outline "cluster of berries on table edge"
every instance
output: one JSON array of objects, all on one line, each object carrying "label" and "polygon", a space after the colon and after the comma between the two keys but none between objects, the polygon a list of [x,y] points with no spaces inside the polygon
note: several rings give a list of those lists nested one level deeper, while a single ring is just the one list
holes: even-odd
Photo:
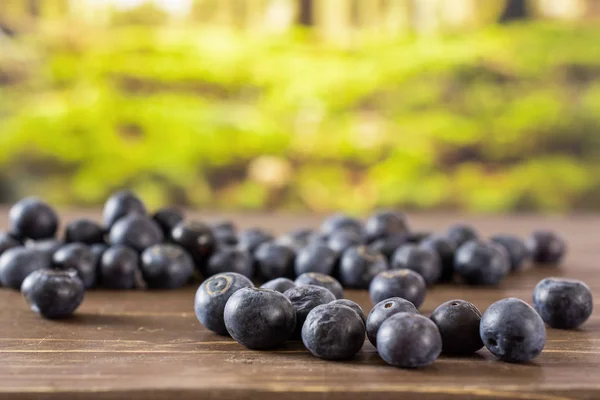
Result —
[{"label": "cluster of berries on table edge", "polygon": [[[290,340],[300,340],[314,356],[329,360],[350,359],[361,350],[367,337],[388,364],[405,368],[416,368],[432,364],[441,353],[452,355],[469,355],[485,347],[499,359],[508,362],[527,362],[542,353],[546,339],[546,324],[553,328],[576,329],[591,316],[593,305],[592,293],[586,283],[573,279],[548,277],[539,282],[533,292],[533,307],[518,298],[506,298],[492,304],[483,314],[470,302],[457,299],[447,301],[436,308],[429,318],[418,312],[428,289],[439,282],[457,282],[468,285],[496,286],[510,273],[521,269],[527,264],[551,268],[559,265],[566,251],[565,241],[553,231],[534,231],[527,240],[508,234],[498,234],[484,240],[471,226],[456,224],[443,233],[417,232],[410,230],[405,215],[390,211],[376,212],[364,222],[343,214],[335,214],[325,219],[318,230],[299,229],[277,237],[258,227],[238,232],[234,224],[226,221],[210,225],[196,220],[187,220],[179,209],[168,207],[149,214],[143,202],[131,191],[119,191],[105,202],[102,223],[87,219],[77,219],[66,224],[62,239],[57,239],[59,219],[55,210],[41,199],[31,197],[21,200],[9,210],[9,230],[0,234],[0,284],[21,291],[32,310],[47,318],[64,318],[73,314],[83,300],[85,289],[96,287],[117,290],[140,288],[173,289],[181,287],[197,276],[206,278],[197,290],[194,303],[196,316],[204,327],[220,335],[228,335],[250,349],[262,350],[275,348]],[[368,290],[374,306],[367,315],[357,303],[344,298],[344,287]],[[259,288],[253,282],[264,282]]]}]

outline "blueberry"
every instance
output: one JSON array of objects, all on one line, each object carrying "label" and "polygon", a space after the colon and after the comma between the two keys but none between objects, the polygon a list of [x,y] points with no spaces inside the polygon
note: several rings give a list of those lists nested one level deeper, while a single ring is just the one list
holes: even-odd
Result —
[{"label": "blueberry", "polygon": [[184,286],[190,278],[194,270],[194,264],[190,255],[180,246],[173,244],[159,244],[148,248],[142,252],[140,259],[140,267],[143,278],[149,288],[161,288],[172,289]]},{"label": "blueberry", "polygon": [[69,243],[76,242],[87,244],[101,243],[104,242],[105,230],[97,223],[88,219],[78,219],[71,222],[67,225],[65,232],[65,242]]},{"label": "blueberry", "polygon": [[365,227],[365,231],[368,239],[371,241],[385,237],[401,234],[405,234],[409,232],[409,229],[407,224],[406,217],[402,214],[391,211],[382,211],[371,216],[366,222]]},{"label": "blueberry", "polygon": [[221,221],[216,223],[211,224],[211,229],[216,242],[221,245],[234,246],[238,244],[237,230],[235,226],[232,222],[228,221]]},{"label": "blueberry", "polygon": [[335,214],[325,219],[321,225],[320,230],[323,234],[327,237],[331,236],[334,232],[342,231],[351,231],[361,236],[362,236],[363,232],[363,227],[360,221],[347,215],[339,213],[341,214]]},{"label": "blueberry", "polygon": [[539,282],[535,288],[533,296],[534,307],[544,321],[551,327],[561,329],[575,329],[582,325],[591,315],[593,310],[593,299],[591,290],[584,282],[572,279],[550,277]]},{"label": "blueberry", "polygon": [[328,239],[326,245],[338,254],[344,253],[348,249],[363,244],[363,240],[360,235],[353,231],[343,230],[334,232]]},{"label": "blueberry", "polygon": [[293,306],[296,313],[296,319],[295,336],[299,338],[302,330],[303,325],[309,312],[315,307],[323,304],[327,304],[335,300],[335,297],[329,290],[319,286],[309,285],[303,285],[288,289],[284,294],[289,299]]},{"label": "blueberry", "polygon": [[377,351],[384,361],[391,365],[403,368],[419,368],[427,366],[433,363],[439,356],[442,350],[442,339],[439,331],[437,327],[430,319],[418,314],[402,312],[389,317],[381,326],[377,335]]},{"label": "blueberry", "polygon": [[206,276],[211,276],[219,273],[230,272],[237,272],[251,279],[254,274],[253,257],[246,251],[235,248],[222,248],[212,255],[204,272]]},{"label": "blueberry", "polygon": [[89,246],[81,243],[70,243],[63,246],[55,252],[52,258],[52,264],[55,269],[66,270],[71,269],[76,270],[86,289],[92,287],[96,282],[96,259]]},{"label": "blueberry", "polygon": [[414,244],[408,244],[397,249],[393,256],[391,264],[393,269],[410,269],[420,274],[428,285],[431,285],[438,282],[442,273],[442,268],[440,259],[437,252],[425,248],[419,247]]},{"label": "blueberry", "polygon": [[365,326],[358,313],[348,306],[339,304],[325,304],[316,307],[309,313],[303,326],[301,334],[303,343],[312,354],[317,357],[329,360],[339,360],[350,359],[360,351],[365,341]]},{"label": "blueberry", "polygon": [[46,203],[35,197],[28,197],[18,202],[10,208],[9,215],[10,231],[19,237],[28,238],[35,240],[50,238],[55,236],[58,226],[58,217],[55,211]]},{"label": "blueberry", "polygon": [[173,228],[171,235],[172,240],[184,248],[191,256],[199,270],[203,271],[209,260],[216,248],[216,241],[209,226],[199,221],[182,221]]},{"label": "blueberry", "polygon": [[508,362],[526,362],[538,356],[543,350],[546,339],[546,330],[543,321],[534,309],[522,300],[515,298],[506,298],[491,305],[484,313],[480,325],[480,336],[488,350],[501,360]]},{"label": "blueberry", "polygon": [[417,272],[406,269],[401,269],[397,270],[380,272],[372,281],[369,288],[369,293],[373,303],[378,303],[386,299],[394,297],[401,297],[413,303],[418,310],[424,300],[426,292],[426,282]]},{"label": "blueberry", "polygon": [[433,235],[431,232],[427,231],[417,231],[415,232],[409,232],[406,234],[408,243],[417,244],[419,244]]},{"label": "blueberry", "polygon": [[459,248],[455,255],[455,270],[465,283],[472,285],[495,285],[499,284],[501,280],[505,278],[510,269],[510,263],[508,254],[503,247],[490,243],[474,240],[466,243]]},{"label": "blueberry", "polygon": [[453,241],[442,235],[432,235],[422,241],[419,245],[423,248],[435,251],[440,259],[442,267],[442,273],[440,279],[443,282],[451,281],[454,276],[454,260],[456,248]]},{"label": "blueberry", "polygon": [[369,248],[373,251],[382,253],[387,259],[387,260],[391,262],[394,252],[400,247],[410,242],[408,235],[403,233],[404,234],[398,234],[378,239],[374,241],[369,244]]},{"label": "blueberry", "polygon": [[199,287],[195,295],[195,301],[194,306],[196,315],[201,324],[206,328],[221,335],[227,335],[228,333],[225,325],[224,316],[225,305],[231,296],[240,289],[254,286],[252,282],[246,277],[237,273],[228,272],[220,274],[214,275],[203,282]]},{"label": "blueberry", "polygon": [[254,255],[258,274],[264,281],[282,277],[292,277],[294,274],[294,264],[295,254],[293,250],[289,247],[271,242],[266,242],[259,246]]},{"label": "blueberry", "polygon": [[295,281],[295,285],[299,286],[304,285],[313,285],[322,287],[327,289],[332,292],[336,299],[344,299],[344,293],[343,288],[339,281],[332,277],[332,276],[321,273],[315,272],[308,272],[310,273],[305,273],[298,276]]},{"label": "blueberry", "polygon": [[527,248],[524,242],[519,238],[515,236],[511,235],[494,235],[489,239],[493,242],[505,248],[510,258],[510,262],[511,270],[515,271],[520,269],[525,261],[529,258],[529,253]]},{"label": "blueberry", "polygon": [[103,215],[103,220],[104,224],[108,229],[120,219],[131,214],[135,214],[145,216],[147,213],[146,209],[142,201],[132,192],[126,190],[115,193],[109,197],[104,206]]},{"label": "blueberry", "polygon": [[31,273],[24,281],[22,286],[21,291],[33,311],[46,318],[50,319],[67,317],[72,315],[82,302],[84,297],[84,287],[83,283],[79,278],[76,271],[72,270],[59,270],[41,269]]},{"label": "blueberry", "polygon": [[444,353],[460,355],[469,355],[481,349],[484,346],[479,333],[479,329],[481,318],[481,313],[472,303],[462,300],[452,300],[442,304],[435,309],[431,315],[431,319],[437,326],[440,332],[442,339]]},{"label": "blueberry", "polygon": [[21,243],[10,235],[10,234],[4,232],[0,232],[0,255],[10,248],[18,247],[21,246]]},{"label": "blueberry", "polygon": [[273,240],[273,236],[270,234],[258,228],[251,228],[240,233],[238,239],[238,245],[240,248],[249,252],[252,254],[264,243],[269,242]]},{"label": "blueberry", "polygon": [[309,272],[317,272],[328,275],[332,275],[337,259],[337,254],[335,251],[323,244],[313,243],[301,249],[296,256],[294,269],[296,276]]},{"label": "blueberry", "polygon": [[312,239],[314,232],[309,229],[300,229],[288,233],[278,238],[277,238],[276,242],[279,244],[285,245],[292,248],[296,251],[299,251],[313,242]]},{"label": "blueberry", "polygon": [[534,231],[526,242],[526,246],[528,249],[534,262],[544,265],[556,265],[560,263],[566,251],[566,243],[562,238],[552,231]]},{"label": "blueberry", "polygon": [[359,316],[365,325],[366,327],[366,316],[361,306],[360,305],[353,301],[346,299],[338,299],[329,303],[329,304],[334,305],[334,304],[343,305],[348,307],[354,310]]},{"label": "blueberry", "polygon": [[461,224],[456,224],[451,226],[446,233],[446,235],[454,244],[457,249],[468,241],[477,240],[478,236],[477,232],[471,227],[467,225]]},{"label": "blueberry", "polygon": [[90,246],[89,246],[92,253],[94,257],[94,262],[96,270],[96,282],[100,282],[100,276],[101,262],[102,256],[104,253],[109,247],[104,243],[97,243]]},{"label": "blueberry", "polygon": [[184,217],[183,213],[179,209],[172,207],[165,207],[158,210],[152,215],[152,219],[156,222],[163,232],[164,238],[170,238],[173,229],[179,222],[183,221]]},{"label": "blueberry", "polygon": [[230,297],[225,306],[224,315],[225,323],[228,333],[239,343],[251,349],[267,349],[278,347],[290,338],[294,332],[296,324],[296,317],[294,307],[288,298],[282,294],[272,290],[247,287],[239,290]]},{"label": "blueberry", "polygon": [[382,254],[372,251],[368,247],[364,246],[353,247],[345,251],[341,258],[339,270],[340,280],[344,286],[359,288],[368,288],[371,281],[377,274],[388,269],[388,262]]},{"label": "blueberry", "polygon": [[23,247],[14,247],[5,251],[0,257],[0,282],[4,287],[8,287],[19,290],[25,278],[31,273],[37,270],[51,267],[49,261],[45,255],[40,251],[35,249]]},{"label": "blueberry", "polygon": [[164,236],[159,226],[151,219],[142,215],[131,214],[117,221],[110,230],[109,238],[112,245],[121,245],[129,247],[139,252],[149,247],[160,243],[164,240]]},{"label": "blueberry", "polygon": [[274,290],[283,293],[287,290],[296,286],[295,282],[287,278],[277,278],[267,282],[263,284],[260,288]]},{"label": "blueberry", "polygon": [[139,256],[133,249],[120,245],[116,245],[108,248],[103,254],[100,263],[100,282],[103,287],[110,289],[125,290],[134,288],[136,284],[136,280],[139,269]]},{"label": "blueberry", "polygon": [[366,322],[367,335],[370,342],[375,346],[377,345],[377,335],[380,328],[384,321],[393,315],[398,313],[405,312],[420,314],[414,305],[414,304],[407,300],[399,297],[393,297],[384,300],[376,304],[372,309],[368,315]]}]

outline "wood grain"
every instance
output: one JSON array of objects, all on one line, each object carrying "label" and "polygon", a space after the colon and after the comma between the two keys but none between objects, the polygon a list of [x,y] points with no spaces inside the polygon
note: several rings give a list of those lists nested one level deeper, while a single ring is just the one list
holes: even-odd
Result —
[{"label": "wood grain", "polygon": [[[597,311],[581,329],[574,331],[548,330],[548,342],[541,356],[529,364],[519,365],[498,362],[486,349],[469,358],[442,357],[432,366],[419,370],[400,370],[386,365],[367,341],[356,359],[345,362],[328,362],[312,357],[299,342],[291,342],[276,351],[261,352],[245,349],[230,339],[208,332],[198,323],[193,312],[194,286],[175,291],[145,291],[113,292],[98,290],[89,291],[75,318],[64,321],[46,321],[29,311],[20,293],[6,289],[0,289],[0,398],[64,399],[69,398],[102,399],[108,398],[157,399],[187,398],[194,399],[253,398],[346,399],[435,399],[446,398],[559,400],[564,399],[600,399],[600,320]],[[563,266],[557,269],[532,268],[511,276],[497,288],[471,288],[463,286],[440,285],[430,290],[421,311],[427,314],[442,302],[456,298],[472,301],[482,310],[498,299],[514,296],[530,302],[534,285],[545,276],[567,276],[587,281],[596,297],[596,310],[600,308],[600,276],[598,268],[600,217],[594,215],[559,218],[543,218],[535,216],[492,217],[469,217],[438,214],[413,216],[412,222],[415,229],[440,230],[457,220],[472,222],[485,234],[509,232],[525,235],[537,227],[553,228],[564,234],[569,244],[569,254]],[[242,227],[258,225],[280,232],[299,226],[317,226],[318,216],[286,215],[221,215],[207,214],[199,216],[209,220],[231,217]],[[358,302],[368,311],[372,306],[365,291],[347,291],[347,297]],[[67,216],[99,216],[97,211],[71,212]]]}]

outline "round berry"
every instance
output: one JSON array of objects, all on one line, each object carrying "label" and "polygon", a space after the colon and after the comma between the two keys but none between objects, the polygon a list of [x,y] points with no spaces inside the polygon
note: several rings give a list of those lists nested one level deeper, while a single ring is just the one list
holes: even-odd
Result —
[{"label": "round berry", "polygon": [[301,249],[298,253],[295,260],[295,274],[300,275],[309,272],[317,272],[328,275],[332,275],[337,259],[337,255],[335,251],[323,244],[313,243]]},{"label": "round berry", "polygon": [[208,261],[216,249],[216,241],[209,226],[201,222],[200,221],[182,221],[173,228],[171,235],[173,242],[183,247],[192,257],[198,269],[203,272]]},{"label": "round berry", "polygon": [[296,278],[295,283],[297,286],[306,285],[313,285],[323,287],[327,289],[333,293],[336,299],[344,299],[344,293],[342,285],[336,279],[331,276],[324,274],[316,272],[309,272],[301,275]]},{"label": "round berry", "polygon": [[529,252],[524,242],[519,238],[515,236],[511,235],[495,235],[490,238],[491,241],[503,247],[507,252],[509,254],[511,271],[515,271],[521,269],[522,265],[529,257]]},{"label": "round berry", "polygon": [[117,221],[112,227],[110,231],[110,241],[112,245],[120,245],[129,247],[140,252],[149,247],[162,242],[164,238],[163,234],[158,225],[151,219],[144,216],[132,214],[125,217]]},{"label": "round berry", "polygon": [[360,221],[347,215],[343,214],[334,214],[325,219],[321,225],[320,230],[326,237],[332,236],[335,232],[342,231],[352,231],[362,237],[363,231],[363,227]]},{"label": "round berry", "polygon": [[442,337],[443,347],[443,352],[448,354],[467,355],[471,354],[479,350],[483,347],[483,343],[479,334],[479,329],[481,318],[481,313],[472,303],[462,300],[452,300],[442,304],[435,309],[431,315],[431,319],[437,326]]},{"label": "round berry", "polygon": [[238,244],[237,230],[235,226],[232,222],[228,221],[222,221],[215,223],[211,224],[211,229],[216,242],[220,245],[229,246],[234,246]]},{"label": "round berry", "polygon": [[445,282],[452,281],[454,274],[454,260],[456,248],[455,247],[454,242],[445,236],[441,235],[431,235],[420,243],[420,247],[436,252],[440,260],[442,267],[442,272],[440,277],[440,281]]},{"label": "round berry", "polygon": [[441,262],[437,253],[431,250],[412,244],[407,244],[397,249],[393,256],[391,265],[393,269],[407,269],[415,271],[420,274],[428,285],[431,285],[439,281],[442,273],[442,267]]},{"label": "round berry", "polygon": [[420,307],[424,300],[426,292],[426,282],[417,272],[406,269],[398,269],[400,270],[386,271],[379,274],[373,279],[369,288],[369,293],[373,303],[378,303],[386,299],[394,297],[400,297],[409,301],[414,304],[417,309]]},{"label": "round berry", "polygon": [[72,315],[82,302],[84,297],[84,287],[83,283],[79,278],[76,271],[72,270],[57,270],[41,269],[31,273],[24,281],[22,286],[21,291],[33,311],[46,318],[50,319],[67,317]]},{"label": "round berry", "polygon": [[50,238],[55,236],[58,226],[58,217],[55,211],[48,204],[37,198],[33,197],[29,197],[22,200],[13,205],[9,212],[9,217],[10,231],[20,237],[36,240]]},{"label": "round berry", "polygon": [[374,241],[369,244],[369,249],[373,251],[378,252],[384,255],[387,260],[391,262],[393,255],[398,248],[410,242],[407,234],[397,234],[395,235],[389,236],[378,239]]},{"label": "round berry", "polygon": [[34,271],[51,267],[49,261],[43,252],[35,249],[23,247],[14,247],[5,251],[0,257],[0,282],[3,286],[19,290],[25,278]]},{"label": "round berry", "polygon": [[419,368],[427,366],[433,363],[439,356],[442,350],[442,339],[437,327],[431,320],[421,315],[403,312],[404,313],[398,313],[388,318],[381,326],[377,335],[377,350],[382,359],[391,365],[403,368]]},{"label": "round berry", "polygon": [[288,233],[276,239],[276,243],[290,247],[296,251],[298,251],[312,243],[312,238],[314,234],[313,230],[307,229],[300,229]]},{"label": "round berry", "polygon": [[372,309],[368,315],[366,322],[367,335],[370,342],[375,346],[377,345],[377,334],[384,321],[393,315],[398,313],[405,312],[420,314],[413,303],[405,299],[397,297],[393,297],[384,300],[376,304]]},{"label": "round berry", "polygon": [[86,289],[87,288],[91,288],[96,282],[97,273],[96,270],[96,259],[89,246],[81,243],[70,243],[63,246],[55,252],[52,258],[52,264],[55,269],[67,270],[71,269],[76,270]]},{"label": "round berry", "polygon": [[507,298],[494,303],[483,314],[480,325],[480,336],[488,350],[501,360],[508,362],[526,362],[538,356],[543,350],[546,339],[546,331],[543,320],[534,309],[522,300],[515,298]]},{"label": "round berry", "polygon": [[228,333],[225,325],[224,314],[225,305],[231,296],[240,289],[254,286],[252,282],[246,277],[237,273],[228,272],[211,276],[200,285],[195,295],[194,307],[197,318],[204,327],[212,331],[221,335],[227,335]]},{"label": "round berry", "polygon": [[318,305],[327,304],[335,300],[334,295],[329,290],[322,287],[310,285],[305,285],[292,288],[283,293],[291,302],[296,312],[296,321],[295,336],[300,337],[302,327],[309,312]]},{"label": "round berry", "polygon": [[340,268],[339,273],[341,282],[345,286],[364,289],[369,287],[371,280],[378,274],[388,269],[388,263],[384,256],[380,253],[375,252],[371,250],[366,246],[358,246],[346,250],[342,256],[340,262]]},{"label": "round berry", "polygon": [[235,248],[222,248],[212,255],[204,272],[206,276],[211,276],[219,273],[230,272],[236,272],[250,278],[254,275],[253,257],[246,251]]},{"label": "round berry", "polygon": [[344,253],[348,249],[363,244],[363,240],[360,235],[353,231],[343,230],[334,232],[328,239],[327,242],[327,246],[333,250],[337,255]]},{"label": "round berry", "polygon": [[288,298],[282,294],[272,290],[247,287],[239,290],[230,297],[225,306],[224,315],[225,323],[228,333],[239,343],[251,349],[268,349],[278,347],[291,338],[296,326],[296,317],[294,307]]},{"label": "round berry", "polygon": [[318,306],[312,309],[308,315],[302,329],[301,334],[303,343],[312,354],[317,357],[329,360],[340,360],[349,359],[359,352],[363,345],[365,340],[365,326],[359,314],[351,308],[345,305],[331,303]]},{"label": "round berry", "polygon": [[103,222],[108,229],[120,219],[131,214],[135,214],[145,216],[147,213],[146,209],[143,203],[134,193],[125,190],[114,193],[113,195],[109,197],[105,204],[103,212]]},{"label": "round berry", "polygon": [[4,232],[0,232],[0,255],[10,248],[19,247],[21,246],[21,243],[9,234]]},{"label": "round berry", "polygon": [[558,235],[551,231],[534,231],[526,242],[526,246],[534,262],[543,265],[556,265],[560,263],[566,251],[566,242]]},{"label": "round berry", "polygon": [[406,217],[402,214],[391,211],[382,211],[371,216],[366,222],[365,227],[365,231],[368,239],[371,241],[385,237],[401,234],[405,234],[409,232],[408,223],[407,225]]},{"label": "round berry", "polygon": [[561,329],[575,329],[582,325],[591,315],[593,310],[593,297],[590,288],[582,281],[572,279],[548,277],[539,282],[535,288],[533,298],[535,309],[544,321],[551,327]]},{"label": "round berry", "polygon": [[149,288],[161,288],[172,289],[182,287],[187,283],[194,271],[194,264],[190,255],[180,246],[173,244],[159,244],[150,247],[143,251],[140,258],[140,267],[144,280]]},{"label": "round berry", "polygon": [[282,277],[293,277],[294,273],[294,264],[295,254],[293,250],[289,247],[272,242],[266,242],[259,246],[254,255],[258,274],[264,281]]},{"label": "round berry", "polygon": [[277,291],[283,293],[288,290],[296,286],[295,282],[287,278],[277,278],[266,282],[259,288],[265,289],[269,289]]},{"label": "round berry", "polygon": [[332,302],[328,303],[334,305],[334,304],[343,305],[348,307],[354,310],[359,316],[365,325],[366,327],[366,316],[364,312],[364,311],[360,305],[353,301],[346,299],[337,299]]},{"label": "round berry", "polygon": [[160,209],[153,214],[152,218],[158,225],[161,229],[165,238],[170,238],[173,228],[185,218],[182,212],[176,208],[170,207],[166,207]]},{"label": "round berry", "polygon": [[65,242],[69,243],[76,242],[87,244],[101,243],[104,242],[104,238],[105,232],[102,226],[92,220],[86,219],[78,219],[71,222],[67,225],[65,233]]},{"label": "round berry", "polygon": [[99,273],[101,286],[110,289],[125,290],[134,288],[136,285],[136,275],[139,270],[139,255],[132,249],[125,246],[118,245],[109,247],[103,254],[100,263],[100,269]]},{"label": "round berry", "polygon": [[455,224],[448,229],[446,235],[454,244],[457,249],[464,244],[469,241],[476,240],[478,239],[478,235],[474,228],[467,225],[461,224]]},{"label": "round berry", "polygon": [[238,238],[238,247],[242,249],[247,251],[252,254],[263,244],[269,242],[273,241],[273,236],[270,234],[258,228],[253,228],[241,232]]},{"label": "round berry", "polygon": [[455,270],[465,283],[472,285],[486,285],[490,286],[497,285],[505,278],[510,270],[510,263],[508,254],[503,247],[490,243],[474,240],[466,243],[459,248],[455,255]]}]

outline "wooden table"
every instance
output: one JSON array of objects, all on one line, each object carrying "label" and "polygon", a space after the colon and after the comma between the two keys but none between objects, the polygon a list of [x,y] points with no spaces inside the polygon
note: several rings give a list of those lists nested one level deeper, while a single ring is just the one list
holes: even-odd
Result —
[{"label": "wooden table", "polygon": [[[175,291],[155,292],[131,291],[127,292],[89,291],[75,318],[64,321],[47,321],[30,312],[20,294],[4,288],[0,292],[0,397],[54,399],[78,398],[93,399],[124,397],[136,399],[210,399],[249,398],[352,399],[356,398],[383,399],[496,398],[553,400],[579,398],[600,399],[600,317],[597,311],[579,331],[548,330],[548,341],[541,356],[529,364],[517,365],[496,361],[487,350],[481,350],[474,357],[458,358],[441,357],[433,366],[418,370],[402,370],[386,365],[367,341],[356,359],[345,362],[328,362],[313,357],[297,341],[275,351],[262,352],[245,349],[229,338],[218,336],[205,330],[196,320],[193,310],[194,286]],[[532,216],[496,217],[472,217],[445,215],[417,215],[412,218],[412,225],[419,229],[443,229],[455,220],[470,221],[484,233],[511,232],[526,235],[534,228],[547,227],[563,232],[569,243],[569,255],[560,269],[532,269],[510,276],[497,288],[473,288],[445,285],[431,289],[421,311],[426,314],[445,301],[459,297],[474,302],[482,311],[493,302],[504,297],[515,296],[530,302],[534,284],[547,275],[568,276],[585,280],[595,293],[597,310],[600,299],[600,236],[600,216],[579,216],[567,218],[544,218]],[[296,226],[317,226],[318,218],[313,216],[267,215],[229,215],[243,227],[257,225],[281,232]],[[368,311],[372,306],[365,291],[347,291],[347,297],[357,301]],[[69,217],[90,214],[86,212],[70,212]],[[215,219],[222,216],[202,216]]]}]

